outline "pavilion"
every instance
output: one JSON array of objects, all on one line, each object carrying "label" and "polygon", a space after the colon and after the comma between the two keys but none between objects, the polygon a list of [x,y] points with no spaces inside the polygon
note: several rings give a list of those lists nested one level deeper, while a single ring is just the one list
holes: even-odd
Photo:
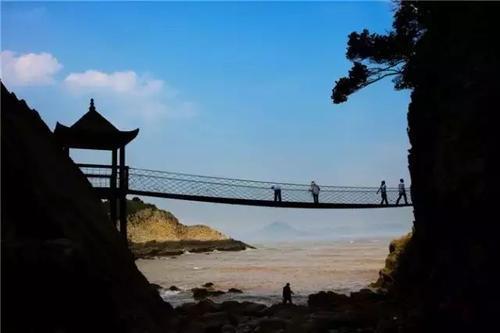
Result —
[{"label": "pavilion", "polygon": [[139,129],[128,131],[122,131],[118,129],[109,121],[99,113],[96,110],[93,99],[91,99],[89,110],[77,121],[72,125],[68,127],[57,122],[54,132],[56,139],[60,144],[65,152],[69,153],[69,149],[74,148],[78,149],[101,150],[111,151],[111,165],[102,165],[101,167],[106,168],[110,170],[110,175],[101,175],[110,182],[108,191],[98,191],[100,198],[109,200],[110,213],[110,218],[115,228],[119,220],[120,232],[127,241],[127,221],[126,196],[128,188],[128,168],[125,163],[125,146],[137,136]]}]

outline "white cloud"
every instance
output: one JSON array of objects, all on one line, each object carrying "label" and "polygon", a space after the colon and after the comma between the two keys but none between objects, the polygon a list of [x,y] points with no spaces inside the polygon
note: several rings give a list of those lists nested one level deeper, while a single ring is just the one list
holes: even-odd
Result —
[{"label": "white cloud", "polygon": [[29,53],[18,55],[12,51],[7,50],[0,52],[1,70],[1,78],[7,85],[16,86],[45,85],[55,83],[54,76],[63,66],[51,53]]},{"label": "white cloud", "polygon": [[99,89],[100,90],[107,90],[111,92],[121,94],[148,95],[152,95],[158,93],[163,89],[164,83],[162,80],[153,79],[146,76],[139,76],[133,71],[120,71],[108,73],[95,70],[89,70],[79,73],[71,73],[66,77],[64,81],[67,86],[74,91],[86,91]]},{"label": "white cloud", "polygon": [[86,70],[88,71],[70,73],[64,80],[65,87],[71,92],[78,95],[86,95],[89,97],[97,97],[113,105],[115,110],[120,110],[120,117],[127,116],[121,120],[141,120],[149,123],[153,123],[164,117],[177,118],[189,118],[196,115],[196,105],[192,102],[183,100],[178,91],[167,85],[163,80],[155,79],[148,75],[141,75],[132,70],[111,72],[107,72],[96,70]]}]

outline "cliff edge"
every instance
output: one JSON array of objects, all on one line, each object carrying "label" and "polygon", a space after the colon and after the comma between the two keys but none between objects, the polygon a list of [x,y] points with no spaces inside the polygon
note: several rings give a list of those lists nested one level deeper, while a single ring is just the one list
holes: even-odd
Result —
[{"label": "cliff edge", "polygon": [[2,286],[1,329],[7,332],[167,332],[174,314],[171,306],[163,301],[136,267],[131,253],[108,219],[100,201],[94,194],[88,181],[67,155],[57,146],[52,133],[36,111],[30,109],[27,104],[8,91],[2,84],[1,91],[1,141],[2,175],[1,246]]},{"label": "cliff edge", "polygon": [[170,212],[158,208],[152,204],[144,202],[139,197],[135,197],[131,200],[127,200],[128,230],[128,236],[130,247],[136,258],[144,258],[156,256],[166,256],[183,254],[187,251],[192,252],[210,252],[215,250],[224,251],[238,251],[253,247],[240,241],[235,240],[220,232],[206,225],[184,225]]}]

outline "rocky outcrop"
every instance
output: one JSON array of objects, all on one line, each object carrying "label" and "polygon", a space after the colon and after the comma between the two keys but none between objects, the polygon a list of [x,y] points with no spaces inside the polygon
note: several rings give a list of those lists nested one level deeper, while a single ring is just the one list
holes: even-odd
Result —
[{"label": "rocky outcrop", "polygon": [[177,255],[187,252],[210,252],[215,250],[224,251],[240,251],[252,247],[240,241],[232,239],[220,232],[205,225],[194,225],[190,226],[181,224],[173,214],[167,211],[159,209],[155,206],[151,204],[145,203],[138,198],[134,198],[128,201],[128,214],[129,228],[128,235],[131,249],[137,258],[147,258],[157,256],[168,256]]},{"label": "rocky outcrop", "polygon": [[169,241],[161,242],[151,241],[144,243],[130,243],[129,245],[131,250],[137,258],[147,258],[167,256],[173,256],[180,255],[187,252],[196,253],[202,253],[211,252],[216,250],[221,251],[240,251],[253,247],[240,241],[231,239],[215,241]]},{"label": "rocky outcrop", "polygon": [[371,286],[387,290],[394,286],[395,276],[399,269],[399,265],[405,253],[407,247],[411,240],[412,234],[411,232],[406,235],[394,240],[390,242],[389,249],[389,253],[386,259],[384,268],[379,271],[379,279]]},{"label": "rocky outcrop", "polygon": [[225,292],[220,290],[216,290],[212,287],[205,287],[201,288],[192,288],[191,290],[193,294],[193,298],[196,300],[204,299],[209,297],[218,296],[225,294]]},{"label": "rocky outcrop", "polygon": [[498,194],[494,184],[499,175],[498,152],[499,132],[497,128],[500,63],[499,50],[493,41],[497,39],[498,3],[455,3],[449,6],[434,2],[416,2],[418,9],[418,20],[425,31],[407,65],[408,75],[414,87],[408,114],[409,136],[410,142],[409,167],[412,180],[411,191],[415,217],[413,236],[407,245],[392,276],[393,282],[390,290],[393,295],[412,308],[413,315],[421,318],[419,331],[487,331],[491,325],[497,326],[498,310],[498,269],[495,263],[500,252],[498,238],[500,226],[496,221]]},{"label": "rocky outcrop", "polygon": [[401,325],[401,319],[398,305],[388,302],[385,295],[378,294],[366,289],[348,296],[336,294],[331,292],[309,295],[309,306],[288,304],[276,304],[268,307],[262,304],[247,302],[226,301],[221,303],[216,303],[209,299],[204,299],[197,303],[187,303],[180,306],[175,310],[179,316],[179,327],[180,331],[193,332],[211,331],[218,332],[341,332],[347,333],[362,332],[398,332]]},{"label": "rocky outcrop", "polygon": [[178,219],[171,213],[154,207],[140,210],[128,216],[129,226],[128,237],[131,242],[136,243],[142,243],[154,240],[158,242],[173,241],[182,241],[186,240],[193,241],[211,241],[226,240],[230,238],[225,235],[205,225],[197,225],[189,226],[179,223]]},{"label": "rocky outcrop", "polygon": [[1,318],[2,332],[169,332],[170,323],[175,315],[171,307],[163,301],[136,267],[131,253],[112,225],[87,180],[66,154],[57,146],[52,133],[37,113],[6,90],[2,83],[1,100],[1,191],[1,233],[2,297]]}]

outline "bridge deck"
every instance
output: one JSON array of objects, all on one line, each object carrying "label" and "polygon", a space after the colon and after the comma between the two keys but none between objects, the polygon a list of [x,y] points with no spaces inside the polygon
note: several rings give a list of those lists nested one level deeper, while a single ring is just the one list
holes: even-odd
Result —
[{"label": "bridge deck", "polygon": [[[319,204],[314,203],[307,184],[278,183],[239,179],[203,176],[143,169],[129,168],[127,194],[184,200],[239,205],[287,208],[328,209],[369,208],[390,208],[411,206],[411,202],[408,196],[409,204],[395,205],[399,190],[395,188],[387,188],[389,205],[380,205],[380,194],[376,194],[378,187],[358,187],[320,186]],[[94,187],[104,196],[109,193],[111,169],[105,166],[87,165],[80,165],[81,169],[87,176]],[[270,186],[280,185],[282,194],[282,202],[274,202],[274,193]]]}]

